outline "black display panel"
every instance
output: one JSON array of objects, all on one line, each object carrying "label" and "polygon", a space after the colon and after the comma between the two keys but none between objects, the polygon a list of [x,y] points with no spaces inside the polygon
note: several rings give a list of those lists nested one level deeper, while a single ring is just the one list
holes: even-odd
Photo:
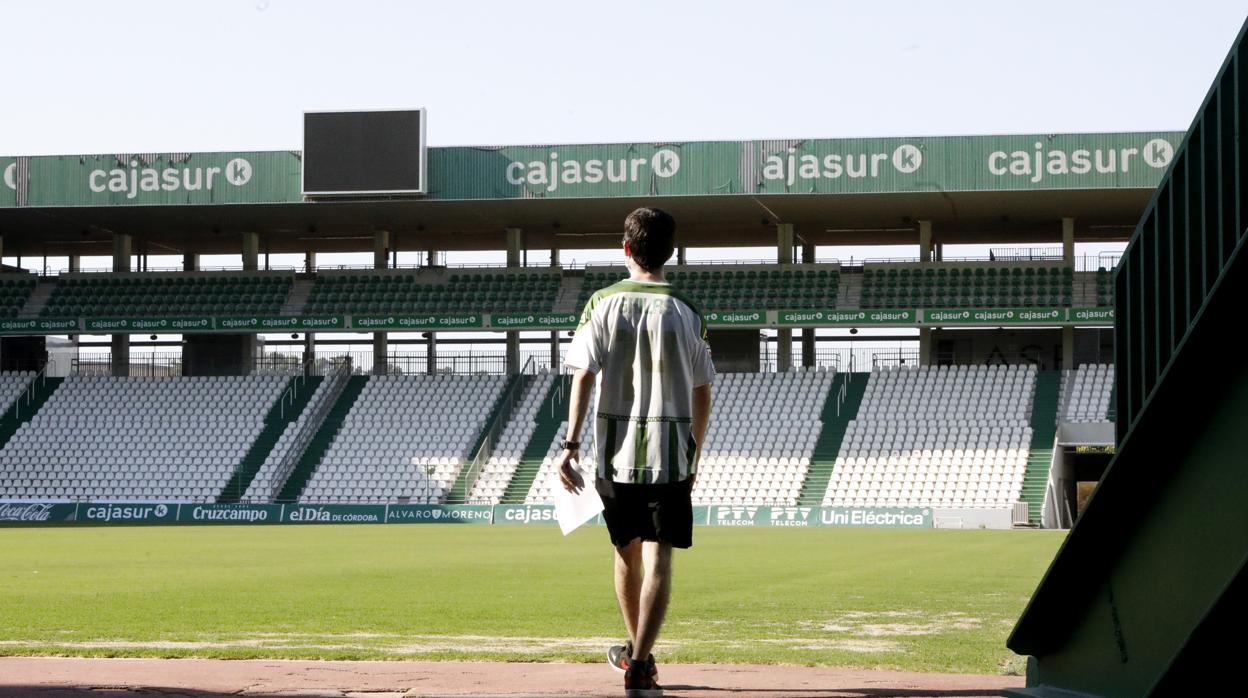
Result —
[{"label": "black display panel", "polygon": [[391,194],[424,194],[426,190],[425,165],[425,110],[409,110],[337,112],[304,112],[303,172],[303,194],[311,196]]}]

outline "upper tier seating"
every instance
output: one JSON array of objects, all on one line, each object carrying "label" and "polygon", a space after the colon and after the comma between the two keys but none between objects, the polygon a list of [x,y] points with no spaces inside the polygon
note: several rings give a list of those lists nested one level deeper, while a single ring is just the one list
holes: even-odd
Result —
[{"label": "upper tier seating", "polygon": [[548,393],[555,378],[554,374],[545,373],[534,377],[526,387],[520,403],[513,408],[510,419],[468,496],[468,504],[499,504],[537,425],[536,416]]},{"label": "upper tier seating", "polygon": [[442,503],[460,472],[507,380],[502,376],[413,375],[371,377],[345,417],[344,423],[299,498],[302,503],[356,502],[365,503]]},{"label": "upper tier seating", "polygon": [[222,273],[147,273],[122,275],[100,274],[62,274],[40,315],[46,317],[96,317],[250,315],[274,315],[279,313],[294,281],[294,275],[287,273],[226,272]]},{"label": "upper tier seating", "polygon": [[249,376],[245,377],[169,377],[151,378],[67,377],[29,423],[23,424],[0,452],[0,498],[39,500],[143,501],[150,500],[213,502],[263,428],[264,417],[283,391],[287,379],[277,376]]},{"label": "upper tier seating", "polygon": [[1066,266],[1040,264],[1006,266],[995,264],[990,266],[961,263],[933,263],[919,267],[890,264],[869,264],[864,267],[860,304],[862,308],[964,308],[987,307],[1058,307],[1073,305],[1073,268]]},{"label": "upper tier seating", "polygon": [[[836,307],[839,284],[839,266],[830,264],[750,266],[743,265],[685,266],[670,264],[665,268],[665,277],[673,286],[687,294],[704,312],[743,310],[786,310]],[[628,277],[627,271],[622,267],[592,267],[586,269],[586,276],[577,308],[583,308],[592,292]]]},{"label": "upper tier seating", "polygon": [[1114,383],[1114,366],[1110,364],[1088,364],[1079,367],[1068,379],[1065,384],[1069,393],[1064,398],[1065,411],[1063,417],[1064,421],[1081,423],[1109,421],[1108,415],[1109,405]]},{"label": "upper tier seating", "polygon": [[28,274],[5,274],[0,276],[0,317],[5,318],[16,317],[21,309],[26,303],[36,284],[36,279]]},{"label": "upper tier seating", "polygon": [[550,312],[562,279],[560,269],[524,269],[468,270],[430,268],[426,269],[363,273],[319,273],[303,311],[308,314],[343,313]]},{"label": "upper tier seating", "polygon": [[893,507],[897,506],[1006,508],[1019,499],[1032,433],[1029,420],[1036,379],[1035,366],[997,366],[909,367],[873,371],[857,416],[849,425],[823,501],[825,506]]}]

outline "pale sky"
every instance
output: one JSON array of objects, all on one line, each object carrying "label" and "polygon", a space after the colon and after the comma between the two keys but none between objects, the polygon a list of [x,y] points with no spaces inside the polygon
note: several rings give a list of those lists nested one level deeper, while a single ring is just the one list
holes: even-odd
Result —
[{"label": "pale sky", "polygon": [[[7,65],[0,109],[0,153],[10,155],[299,149],[303,110],[427,107],[429,144],[449,145],[1186,130],[1248,12],[1242,1],[1048,0],[1042,2],[958,1],[584,2],[415,2],[279,0],[147,1],[102,0],[15,2],[0,1]],[[914,256],[913,248],[837,250],[843,256]]]}]

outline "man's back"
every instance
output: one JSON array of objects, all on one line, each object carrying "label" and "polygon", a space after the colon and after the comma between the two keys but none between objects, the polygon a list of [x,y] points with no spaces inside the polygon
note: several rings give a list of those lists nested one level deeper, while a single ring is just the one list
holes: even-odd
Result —
[{"label": "man's back", "polygon": [[683,481],[693,475],[695,443],[690,431],[693,388],[709,383],[714,375],[705,338],[705,322],[695,305],[677,290],[665,283],[624,280],[596,292],[587,303],[566,361],[569,365],[583,367],[597,373],[596,437],[600,477],[618,482],[650,484]]}]

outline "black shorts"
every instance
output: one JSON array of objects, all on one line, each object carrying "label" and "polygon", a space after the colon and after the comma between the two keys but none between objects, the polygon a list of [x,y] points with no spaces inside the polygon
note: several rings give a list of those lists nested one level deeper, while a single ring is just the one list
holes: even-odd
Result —
[{"label": "black shorts", "polygon": [[604,505],[603,514],[613,545],[622,547],[637,539],[667,543],[676,548],[689,548],[692,544],[692,506],[691,499],[692,479],[672,483],[650,484],[631,484],[596,478],[595,485]]}]

